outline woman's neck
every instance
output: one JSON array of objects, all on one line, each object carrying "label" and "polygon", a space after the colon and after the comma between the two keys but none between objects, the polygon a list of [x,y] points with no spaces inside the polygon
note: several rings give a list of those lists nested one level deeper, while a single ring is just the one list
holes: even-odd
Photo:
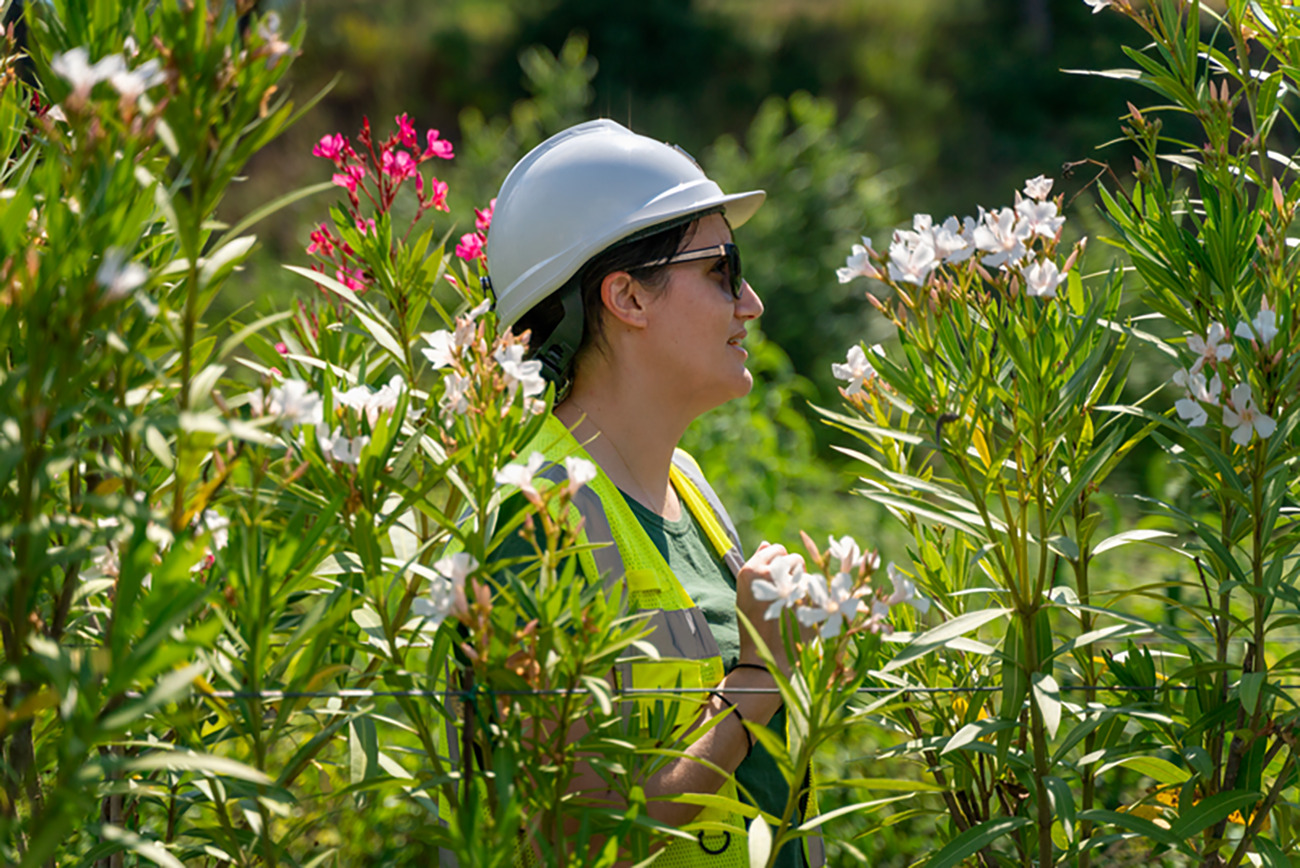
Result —
[{"label": "woman's neck", "polygon": [[571,429],[593,459],[620,489],[657,514],[673,521],[681,516],[681,505],[670,483],[669,472],[674,451],[685,429],[684,425],[662,411],[661,407],[641,399],[642,391],[635,389],[602,389],[579,381],[566,399],[555,407],[555,415]]}]

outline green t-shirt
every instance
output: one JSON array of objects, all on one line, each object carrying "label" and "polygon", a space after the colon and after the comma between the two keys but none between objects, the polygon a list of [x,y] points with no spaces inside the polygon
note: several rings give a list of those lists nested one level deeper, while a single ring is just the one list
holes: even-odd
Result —
[{"label": "green t-shirt", "polygon": [[[719,647],[724,670],[730,671],[739,660],[740,644],[740,628],[736,613],[735,578],[720,559],[690,511],[683,506],[683,515],[678,521],[668,521],[625,494],[626,502],[687,593],[702,611]],[[783,814],[790,790],[775,760],[760,742],[756,742],[751,753],[735,770],[736,781],[751,795],[759,808],[777,817]],[[783,847],[775,864],[781,868],[801,868],[805,863],[801,844],[794,842]],[[784,739],[786,723],[784,709],[780,709],[767,725]]]}]

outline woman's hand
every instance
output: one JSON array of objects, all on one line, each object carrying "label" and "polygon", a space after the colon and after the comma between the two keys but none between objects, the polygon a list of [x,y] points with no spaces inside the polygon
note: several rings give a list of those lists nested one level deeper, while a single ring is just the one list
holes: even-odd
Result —
[{"label": "woman's hand", "polygon": [[[801,570],[803,560],[801,555],[789,553],[783,545],[763,542],[742,568],[737,578],[737,610],[747,618],[772,654],[781,670],[788,675],[793,665],[786,655],[781,629],[782,621],[789,620],[799,631],[799,638],[804,641],[812,635],[812,629],[800,627],[792,609],[782,609],[782,617],[769,620],[766,616],[772,600],[759,600],[754,596],[753,583],[760,580],[770,583],[779,589],[788,581],[791,571],[790,559],[796,559]],[[740,632],[740,662],[747,664],[765,665],[749,632],[742,626]]]}]

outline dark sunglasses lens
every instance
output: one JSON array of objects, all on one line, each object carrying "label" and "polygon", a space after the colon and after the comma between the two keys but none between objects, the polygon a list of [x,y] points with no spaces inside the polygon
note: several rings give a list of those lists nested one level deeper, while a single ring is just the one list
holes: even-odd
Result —
[{"label": "dark sunglasses lens", "polygon": [[730,281],[730,289],[734,298],[738,299],[742,296],[744,283],[739,248],[734,244],[726,244],[725,248]]}]

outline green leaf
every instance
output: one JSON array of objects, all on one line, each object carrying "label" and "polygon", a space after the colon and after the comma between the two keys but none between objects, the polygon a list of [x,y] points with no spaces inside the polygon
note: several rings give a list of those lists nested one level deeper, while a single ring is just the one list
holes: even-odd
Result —
[{"label": "green leaf", "polygon": [[1150,529],[1136,529],[1114,535],[1102,541],[1093,547],[1091,554],[1095,556],[1115,548],[1134,542],[1142,542],[1160,538],[1175,537],[1176,534],[1165,531]]},{"label": "green leaf", "polygon": [[926,863],[926,868],[951,868],[995,841],[1031,823],[1028,817],[1005,817],[992,819],[970,828],[955,837]]},{"label": "green leaf", "polygon": [[1243,708],[1247,714],[1254,714],[1258,706],[1261,689],[1263,687],[1266,674],[1265,672],[1251,672],[1241,675],[1239,687],[1239,693]]},{"label": "green leaf", "polygon": [[200,286],[207,288],[230,273],[238,263],[246,257],[256,242],[256,236],[243,236],[230,241],[201,260],[199,275]]},{"label": "green leaf", "polygon": [[243,780],[258,784],[271,784],[271,778],[261,771],[229,758],[187,751],[157,751],[129,761],[123,767],[129,771],[167,770],[172,771],[193,771]]},{"label": "green leaf", "polygon": [[1211,826],[1225,819],[1235,811],[1249,811],[1261,798],[1259,793],[1234,790],[1213,795],[1180,812],[1179,819],[1172,824],[1170,831],[1182,839],[1190,839]]},{"label": "green leaf", "polygon": [[1073,69],[1061,69],[1061,73],[1085,76],[1093,76],[1119,80],[1140,80],[1143,75],[1142,70],[1127,68],[1114,68],[1103,70]]},{"label": "green leaf", "polygon": [[400,364],[404,364],[406,360],[405,353],[396,336],[388,325],[381,320],[375,319],[358,310],[356,316],[366,330],[382,348],[388,351]]},{"label": "green leaf", "polygon": [[1031,686],[1034,698],[1042,714],[1050,738],[1054,739],[1060,724],[1062,708],[1060,698],[1059,686],[1051,675],[1043,672],[1034,672],[1031,677]]},{"label": "green leaf", "polygon": [[98,827],[99,835],[106,841],[118,844],[122,848],[165,868],[184,868],[183,863],[164,848],[160,842],[148,839],[128,830],[109,824],[105,824]]},{"label": "green leaf", "polygon": [[1143,836],[1151,840],[1179,850],[1190,855],[1191,851],[1183,838],[1173,832],[1137,815],[1101,809],[1094,809],[1081,812],[1076,817],[1081,821],[1090,821],[1100,825],[1115,826]]},{"label": "green leaf", "polygon": [[892,791],[923,792],[944,792],[948,788],[919,780],[911,780],[900,778],[851,778],[832,781],[819,780],[822,785],[834,785],[840,787],[849,787],[857,789]]},{"label": "green leaf", "polygon": [[902,649],[898,653],[881,671],[886,673],[901,667],[910,661],[948,644],[952,639],[977,629],[987,623],[1005,617],[1012,611],[1008,608],[992,608],[973,612],[967,612],[940,625],[916,636],[910,644]]},{"label": "green leaf", "polygon": [[1119,766],[1123,766],[1134,770],[1155,780],[1159,783],[1168,785],[1185,783],[1191,776],[1189,772],[1164,759],[1150,756],[1134,756],[1120,759],[1103,765],[1096,770],[1095,775],[1099,776],[1109,769]]},{"label": "green leaf", "polygon": [[[851,813],[895,803],[912,797],[913,794],[896,796],[846,805],[824,813],[817,814],[804,823],[797,827],[797,831],[802,832],[812,831],[826,822]],[[943,787],[937,789],[943,792]]]},{"label": "green leaf", "polygon": [[294,317],[294,310],[286,310],[278,313],[265,316],[242,328],[223,342],[217,355],[217,359],[224,359],[231,353],[241,348],[246,340],[264,328],[277,322]]},{"label": "green leaf", "polygon": [[378,745],[377,730],[373,718],[362,716],[353,719],[349,725],[349,766],[351,783],[356,783],[366,780],[380,773],[378,758]]},{"label": "green leaf", "polygon": [[330,180],[295,190],[281,196],[257,208],[224,233],[217,242],[217,246],[224,246],[228,240],[238,236],[252,226],[285,207],[310,196],[332,189],[336,189],[336,185]]}]

